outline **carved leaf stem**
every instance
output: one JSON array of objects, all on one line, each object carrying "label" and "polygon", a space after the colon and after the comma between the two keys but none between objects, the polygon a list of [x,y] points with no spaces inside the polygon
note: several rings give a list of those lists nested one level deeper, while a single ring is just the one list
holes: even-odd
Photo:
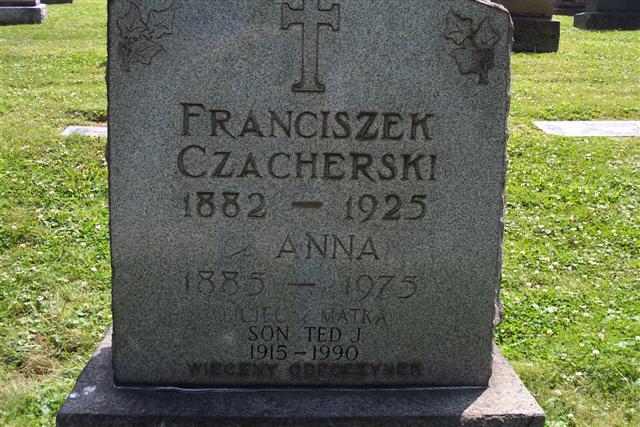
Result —
[{"label": "carved leaf stem", "polygon": [[456,62],[460,73],[464,75],[473,74],[478,75],[479,84],[486,85],[489,83],[489,71],[495,66],[494,57],[494,47],[500,39],[500,34],[491,23],[489,19],[485,18],[480,24],[475,27],[472,19],[466,18],[452,10],[447,18],[445,37],[453,42],[457,47],[451,51],[451,55]]}]

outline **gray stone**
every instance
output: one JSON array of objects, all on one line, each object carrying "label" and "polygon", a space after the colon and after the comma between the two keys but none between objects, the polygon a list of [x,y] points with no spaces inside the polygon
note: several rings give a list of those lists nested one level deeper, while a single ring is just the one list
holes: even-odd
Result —
[{"label": "gray stone", "polygon": [[640,1],[634,0],[587,0],[585,12],[575,15],[574,20],[574,26],[578,28],[600,30],[635,30],[640,29]]},{"label": "gray stone", "polygon": [[620,13],[594,12],[586,12],[575,15],[574,20],[574,27],[591,30],[636,30],[640,29],[640,14]]},{"label": "gray stone", "polygon": [[36,6],[40,4],[40,0],[0,0],[0,7],[11,6],[21,6],[25,7],[32,6]]},{"label": "gray stone", "polygon": [[546,133],[563,136],[578,137],[629,137],[640,136],[640,121],[535,121],[535,125]]},{"label": "gray stone", "polygon": [[141,2],[109,1],[109,108],[110,218],[113,275],[114,369],[117,384],[190,387],[323,386],[486,386],[491,375],[492,342],[501,269],[511,30],[509,13],[491,2],[423,0],[356,0],[308,2],[186,0]]},{"label": "gray stone", "polygon": [[586,12],[607,12],[630,13],[640,13],[640,3],[636,0],[587,0],[586,5]]},{"label": "gray stone", "polygon": [[40,0],[0,0],[0,25],[40,24],[46,17],[47,13],[47,9],[46,5],[40,4]]},{"label": "gray stone", "polygon": [[496,0],[496,2],[506,7],[512,16],[519,16],[542,17],[551,18],[553,15],[554,7],[553,0]]},{"label": "gray stone", "polygon": [[517,426],[536,427],[544,425],[544,413],[498,350],[493,357],[493,372],[488,388],[457,388],[386,390],[211,390],[194,393],[178,390],[140,390],[114,387],[111,360],[110,334],[108,335],[81,375],[70,396],[58,414],[58,427],[157,426],[331,426],[483,426]]},{"label": "gray stone", "polygon": [[76,136],[99,137],[107,137],[108,131],[106,127],[88,126],[69,126],[63,130],[62,135],[65,136]]},{"label": "gray stone", "polygon": [[560,22],[551,20],[553,13],[553,0],[497,0],[497,2],[505,6],[509,11],[512,17],[514,28],[514,41],[513,48],[514,52],[525,52],[542,53],[555,52],[558,50],[560,37]]},{"label": "gray stone", "polygon": [[544,53],[557,52],[559,47],[560,37],[560,22],[545,18],[538,18],[513,16],[514,30],[514,43],[513,48],[514,52],[523,52]]}]

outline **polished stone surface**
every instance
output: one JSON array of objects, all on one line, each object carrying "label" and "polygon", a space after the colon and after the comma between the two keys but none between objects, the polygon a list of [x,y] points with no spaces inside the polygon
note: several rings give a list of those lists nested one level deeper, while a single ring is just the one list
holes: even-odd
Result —
[{"label": "polished stone surface", "polygon": [[246,1],[181,0],[151,2],[109,1],[109,88],[110,214],[113,276],[114,362],[117,383],[194,387],[229,386],[485,386],[491,376],[492,344],[500,279],[512,30],[508,12],[491,2],[426,0]]},{"label": "polished stone surface", "polygon": [[514,52],[546,53],[557,52],[559,48],[560,38],[560,22],[546,18],[538,18],[513,16],[514,32],[514,43],[513,48]]},{"label": "polished stone surface", "polygon": [[58,414],[57,427],[171,426],[275,426],[410,426],[433,427],[454,426],[477,427],[497,426],[506,427],[540,427],[544,425],[544,413],[498,350],[493,353],[493,372],[488,388],[380,390],[214,390],[198,392],[118,388],[114,387],[111,363],[111,346],[109,333],[81,375],[71,394]]},{"label": "polished stone surface", "polygon": [[560,22],[552,20],[554,9],[554,4],[553,0],[497,0],[497,2],[505,6],[509,11],[512,17],[514,28],[514,35],[513,52],[544,53],[555,52],[558,50],[560,38]]},{"label": "polished stone surface", "polygon": [[585,12],[574,15],[574,27],[589,30],[636,30],[640,29],[640,13],[598,12]]},{"label": "polished stone surface", "polygon": [[586,12],[607,12],[630,13],[640,13],[640,3],[636,0],[586,0]]},{"label": "polished stone surface", "polygon": [[627,137],[640,136],[640,121],[535,121],[535,125],[546,133],[563,136],[580,137]]},{"label": "polished stone surface", "polygon": [[496,0],[496,2],[505,6],[509,11],[512,16],[544,17],[551,18],[554,12],[554,0]]},{"label": "polished stone surface", "polygon": [[636,0],[587,0],[586,5],[586,12],[575,15],[574,20],[574,26],[578,28],[593,30],[635,30],[640,29],[640,1]]}]

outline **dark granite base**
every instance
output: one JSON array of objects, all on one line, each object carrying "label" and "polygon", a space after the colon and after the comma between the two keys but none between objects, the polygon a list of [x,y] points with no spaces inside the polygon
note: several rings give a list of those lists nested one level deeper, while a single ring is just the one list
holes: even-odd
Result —
[{"label": "dark granite base", "polygon": [[548,18],[540,18],[513,16],[514,30],[514,39],[513,52],[520,52],[548,53],[557,51],[559,47],[560,33],[560,22],[552,20]]},{"label": "dark granite base", "polygon": [[586,12],[575,15],[574,20],[574,27],[583,29],[602,30],[636,30],[640,29],[640,13],[619,13],[597,12]]},{"label": "dark granite base", "polygon": [[42,22],[46,18],[47,10],[47,6],[43,4],[36,6],[30,6],[26,7],[22,6],[0,6],[0,25],[38,24]]},{"label": "dark granite base", "polygon": [[493,365],[493,374],[488,388],[459,388],[391,390],[238,390],[200,391],[159,390],[114,388],[111,361],[111,336],[110,331],[81,375],[72,392],[57,416],[57,425],[61,427],[122,426],[328,426],[520,426],[535,427],[544,425],[544,413],[500,352],[496,348]]}]

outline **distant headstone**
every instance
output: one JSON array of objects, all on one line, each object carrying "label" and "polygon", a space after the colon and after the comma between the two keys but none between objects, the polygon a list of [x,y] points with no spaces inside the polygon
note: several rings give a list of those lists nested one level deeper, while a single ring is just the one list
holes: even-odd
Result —
[{"label": "distant headstone", "polygon": [[38,24],[42,22],[46,18],[47,12],[47,7],[38,0],[0,0],[0,25]]},{"label": "distant headstone", "polygon": [[578,137],[633,137],[640,136],[640,121],[535,121],[536,126],[545,132],[551,134],[563,136]]},{"label": "distant headstone", "polygon": [[[501,420],[504,425],[542,425],[545,416],[492,345],[499,304],[512,29],[507,11],[491,2],[422,0],[243,1],[178,0],[153,2],[109,1],[109,130],[110,218],[113,285],[113,348],[105,342],[59,414],[60,425],[107,422],[188,425],[233,419],[234,425],[346,422],[386,425],[408,422],[483,425]],[[181,394],[175,388],[232,388],[233,393]],[[326,393],[326,387],[346,390]]]},{"label": "distant headstone", "polygon": [[497,2],[503,4],[509,11],[512,17],[514,26],[514,41],[513,50],[516,52],[525,52],[544,53],[555,52],[559,49],[560,33],[560,22],[552,20],[554,9],[553,0],[497,0]]},{"label": "distant headstone", "polygon": [[65,136],[76,136],[99,137],[107,137],[108,131],[106,127],[90,126],[69,126],[63,130],[62,135]]},{"label": "distant headstone", "polygon": [[554,13],[557,15],[568,15],[572,16],[578,13],[584,12],[585,8],[585,0],[555,0],[554,5]]},{"label": "distant headstone", "polygon": [[552,18],[554,10],[553,0],[500,0],[497,2],[504,5],[509,11],[512,16],[518,16],[541,17]]},{"label": "distant headstone", "polygon": [[574,17],[574,26],[578,28],[599,30],[635,30],[640,29],[640,0],[587,0],[585,12],[578,14]]}]

